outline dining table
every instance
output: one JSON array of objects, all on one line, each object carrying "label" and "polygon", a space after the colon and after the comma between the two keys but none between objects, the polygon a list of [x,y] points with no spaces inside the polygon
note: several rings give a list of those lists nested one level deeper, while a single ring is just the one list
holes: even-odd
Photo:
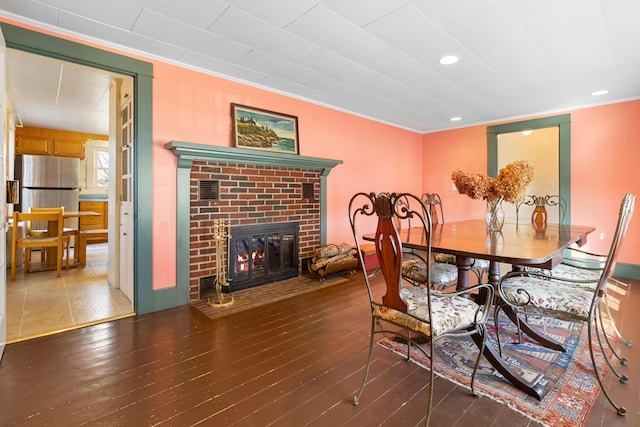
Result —
[{"label": "dining table", "polygon": [[[564,250],[574,244],[581,246],[586,243],[588,235],[596,229],[591,226],[564,224],[546,224],[540,227],[530,223],[517,224],[513,223],[505,223],[499,232],[487,232],[485,220],[472,219],[433,225],[431,243],[433,252],[455,255],[459,273],[457,285],[457,291],[469,287],[469,272],[475,258],[490,260],[488,281],[493,284],[497,284],[500,278],[500,262],[514,266],[526,266],[550,269],[562,262]],[[400,230],[400,236],[406,248],[421,250],[425,248],[426,237],[422,228],[408,228]]]},{"label": "dining table", "polygon": [[[87,217],[100,216],[100,213],[92,211],[63,211],[63,219],[74,218]],[[44,267],[45,270],[54,269],[58,254],[57,253],[57,248],[47,248],[46,263]],[[80,256],[78,252],[78,233],[76,232],[74,244],[73,261],[69,266],[72,267],[76,267],[79,265],[79,261]],[[48,231],[50,235],[56,234],[57,224],[53,222],[49,222],[48,227]]]},{"label": "dining table", "polygon": [[[591,226],[549,223],[537,226],[530,223],[505,223],[499,232],[487,232],[485,220],[473,219],[432,225],[431,248],[433,252],[455,255],[458,269],[457,291],[469,287],[469,272],[475,258],[490,260],[488,281],[496,286],[500,279],[500,264],[508,264],[515,270],[531,267],[550,269],[562,262],[564,250],[575,243],[579,246],[586,244],[587,236],[596,229]],[[483,355],[499,373],[519,389],[538,399],[543,397],[541,389],[528,382],[508,366],[490,345],[485,345]],[[406,228],[399,231],[404,247],[415,250],[426,250],[428,239],[423,228]],[[519,324],[524,332],[536,340],[542,345],[560,351],[565,351],[559,343],[533,329],[525,322],[520,320]],[[516,313],[508,309],[504,311],[512,321],[516,321]],[[476,335],[472,337],[479,348],[483,348],[481,338]]]}]

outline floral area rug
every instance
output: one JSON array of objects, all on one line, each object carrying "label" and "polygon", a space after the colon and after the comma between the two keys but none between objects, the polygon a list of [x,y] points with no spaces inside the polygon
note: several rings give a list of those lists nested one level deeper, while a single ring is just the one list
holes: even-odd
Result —
[{"label": "floral area rug", "polygon": [[[547,335],[562,343],[568,352],[562,353],[539,346],[524,334],[522,344],[513,344],[517,339],[515,324],[501,317],[500,327],[503,346],[503,357],[514,371],[530,382],[540,387],[545,394],[541,402],[517,389],[493,369],[485,358],[481,358],[475,385],[476,392],[502,403],[533,420],[547,426],[582,426],[600,390],[590,359],[586,324],[546,318],[528,319],[531,325],[546,331]],[[471,375],[478,350],[470,337],[443,337],[436,346],[436,374],[470,390]],[[379,340],[378,344],[399,354],[406,355],[406,344],[393,341],[392,336]],[[415,349],[411,352],[412,361],[429,370],[430,361]],[[493,321],[489,319],[487,343],[497,349]],[[609,370],[605,360],[601,356],[597,360],[602,372]]]}]

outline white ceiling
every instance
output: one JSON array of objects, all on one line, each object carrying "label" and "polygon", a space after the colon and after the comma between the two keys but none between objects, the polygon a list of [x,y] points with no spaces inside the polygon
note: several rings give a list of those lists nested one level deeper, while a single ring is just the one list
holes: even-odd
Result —
[{"label": "white ceiling", "polygon": [[17,126],[23,125],[107,135],[109,123],[109,87],[113,78],[118,75],[16,50],[8,49],[7,60],[7,84],[9,97]]},{"label": "white ceiling", "polygon": [[[225,0],[0,0],[0,15],[39,26],[263,88],[419,132],[429,132],[539,114],[640,98],[640,48],[640,0],[444,0]],[[444,54],[456,54],[460,59],[456,65],[442,66],[436,61]],[[603,88],[610,92],[597,98],[589,94]],[[11,89],[17,105],[23,90]],[[276,105],[256,106],[279,111]],[[76,105],[76,115],[87,109]],[[66,85],[60,85],[61,95],[65,96]],[[280,111],[294,116],[296,111]],[[459,115],[461,121],[449,121]]]}]

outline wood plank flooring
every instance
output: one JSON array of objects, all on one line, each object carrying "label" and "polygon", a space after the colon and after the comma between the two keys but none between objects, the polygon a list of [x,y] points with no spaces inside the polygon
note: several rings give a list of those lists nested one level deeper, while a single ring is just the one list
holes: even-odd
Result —
[{"label": "wood plank flooring", "polygon": [[[184,306],[7,345],[0,369],[0,425],[39,426],[43,425],[174,426],[211,425],[248,426],[419,426],[424,421],[427,372],[387,351],[376,348],[370,379],[359,406],[352,406],[351,399],[361,382],[367,353],[370,317],[365,287],[359,274],[347,282],[211,320],[193,307]],[[640,426],[640,327],[640,282],[634,281],[630,289],[618,294],[619,308],[615,313],[622,331],[636,343],[636,347],[622,347],[631,364],[623,369],[630,377],[629,385],[613,384],[610,390],[627,406],[628,416],[619,418],[600,394],[587,422],[586,426]],[[537,426],[527,418],[487,398],[473,398],[468,391],[442,379],[437,378],[431,426]]]}]

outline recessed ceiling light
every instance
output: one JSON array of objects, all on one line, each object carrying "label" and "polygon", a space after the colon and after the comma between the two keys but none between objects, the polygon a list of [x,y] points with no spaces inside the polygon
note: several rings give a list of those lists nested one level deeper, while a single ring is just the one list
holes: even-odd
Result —
[{"label": "recessed ceiling light", "polygon": [[439,59],[438,62],[443,65],[450,65],[455,63],[458,62],[458,57],[454,55],[448,55]]},{"label": "recessed ceiling light", "polygon": [[534,132],[531,130],[526,130],[521,132],[523,134],[521,135],[528,136],[530,135]]},{"label": "recessed ceiling light", "polygon": [[608,90],[598,90],[591,93],[591,96],[597,96],[604,95],[608,93]]},{"label": "recessed ceiling light", "polygon": [[457,121],[459,121],[463,118],[459,117],[454,117],[450,118],[450,121],[454,122]]}]

